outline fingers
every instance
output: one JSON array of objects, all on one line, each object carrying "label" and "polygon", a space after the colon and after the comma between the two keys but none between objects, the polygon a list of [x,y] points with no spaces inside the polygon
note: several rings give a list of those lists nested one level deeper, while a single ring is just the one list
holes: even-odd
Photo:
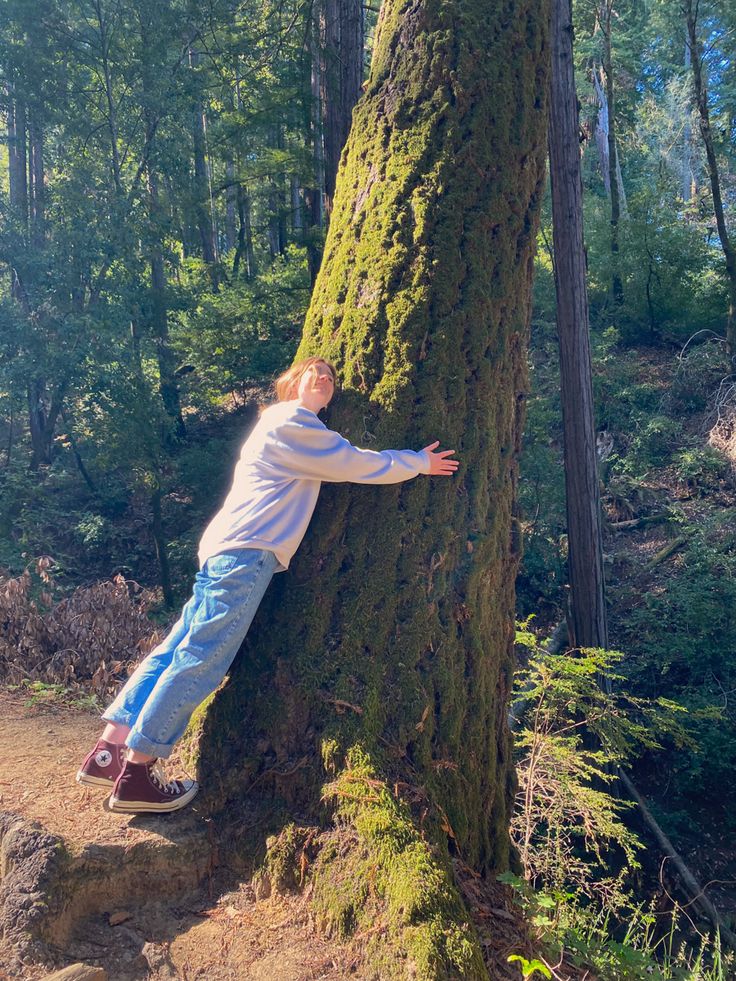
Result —
[{"label": "fingers", "polygon": [[430,463],[429,476],[441,475],[450,476],[456,472],[459,466],[459,461],[452,458],[456,450],[438,450],[440,443],[438,440],[425,447],[423,452],[428,454]]}]

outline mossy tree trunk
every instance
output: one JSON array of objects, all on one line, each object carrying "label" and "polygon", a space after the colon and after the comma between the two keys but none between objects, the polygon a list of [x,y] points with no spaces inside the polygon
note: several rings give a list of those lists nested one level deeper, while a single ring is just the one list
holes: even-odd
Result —
[{"label": "mossy tree trunk", "polygon": [[275,794],[295,813],[315,812],[326,769],[339,773],[350,750],[358,745],[376,775],[410,803],[424,834],[483,872],[507,867],[510,860],[508,828],[514,781],[506,716],[513,664],[514,580],[520,550],[513,506],[526,381],[525,362],[534,243],[543,184],[546,116],[548,6],[532,0],[384,0],[370,80],[357,108],[338,179],[332,221],[298,356],[320,353],[337,364],[343,387],[326,421],[360,446],[420,448],[436,438],[457,451],[463,466],[455,479],[422,477],[399,487],[324,486],[313,524],[288,574],[275,577],[229,684],[208,710],[200,746],[203,777],[211,784],[214,767],[221,774],[220,801],[251,786],[253,795]]}]

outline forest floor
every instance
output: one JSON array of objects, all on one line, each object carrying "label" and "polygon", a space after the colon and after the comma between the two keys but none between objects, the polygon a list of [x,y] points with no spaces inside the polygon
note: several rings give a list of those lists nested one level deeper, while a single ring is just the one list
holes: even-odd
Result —
[{"label": "forest floor", "polygon": [[[687,634],[686,612],[678,611],[676,585],[693,562],[692,542],[709,526],[736,527],[736,442],[727,455],[731,466],[715,474],[696,466],[689,472],[670,457],[657,460],[635,478],[612,480],[603,499],[605,517],[604,540],[609,606],[610,647],[634,653],[642,640],[636,614],[654,597],[668,597],[673,611],[660,625],[662,647],[672,643],[676,662],[680,630]],[[664,822],[670,824],[679,852],[728,923],[736,922],[736,852],[728,797],[698,800],[696,794],[686,804],[671,805],[669,790],[677,764],[677,753],[672,746],[666,753],[645,754],[634,766],[634,778]],[[645,383],[663,392],[659,410],[677,424],[677,446],[698,452],[707,451],[714,420],[713,404],[692,413],[679,411],[671,404],[673,387],[677,382],[677,359],[668,351],[639,349],[629,368],[632,383]],[[648,849],[644,864],[655,869],[662,905],[668,909],[678,896],[678,879],[668,860]],[[666,669],[651,663],[647,670],[653,675],[662,670],[661,695],[669,694]],[[718,536],[715,532],[699,546],[712,551],[717,563]],[[724,692],[722,710],[727,711],[729,692]],[[643,655],[635,654],[640,664],[633,669],[642,671]],[[648,832],[643,826],[639,831],[646,843]],[[724,555],[729,555],[729,544],[723,543]],[[625,655],[624,674],[630,671]],[[669,635],[675,625],[679,635]],[[642,629],[651,630],[651,622]]]},{"label": "forest floor", "polygon": [[[174,902],[153,902],[135,905],[116,895],[113,882],[110,887],[110,901],[77,927],[63,957],[64,963],[82,962],[104,966],[111,981],[163,981],[167,979],[222,981],[307,981],[362,977],[357,956],[346,947],[319,934],[311,921],[307,899],[297,894],[257,900],[251,882],[236,884],[214,880],[204,890],[174,897]],[[100,723],[93,711],[75,706],[56,696],[0,689],[0,811],[12,811],[63,837],[72,855],[91,843],[120,844],[128,849],[145,840],[155,843],[162,824],[177,820],[177,815],[151,822],[108,812],[103,807],[105,792],[83,787],[73,780],[78,764],[98,736]],[[46,977],[50,970],[34,965],[19,967],[13,960],[13,951],[0,943],[0,980],[34,981]]]},{"label": "forest floor", "polygon": [[[377,977],[362,955],[359,937],[350,945],[325,936],[316,928],[308,892],[258,898],[252,881],[216,870],[200,889],[134,902],[110,881],[109,898],[75,924],[69,942],[55,952],[58,966],[80,962],[105,967],[109,981],[331,981]],[[0,811],[15,814],[62,838],[72,857],[97,846],[109,850],[118,845],[126,856],[142,846],[151,855],[187,838],[177,832],[186,819],[184,813],[148,818],[113,814],[104,808],[105,792],[77,784],[74,778],[79,763],[100,733],[99,716],[83,698],[49,688],[0,687]],[[509,953],[529,952],[528,927],[505,886],[482,883],[469,869],[457,869],[459,885],[471,909],[493,980],[505,981],[518,976],[507,960]],[[17,963],[16,951],[0,938],[0,981],[40,981],[56,968]],[[555,975],[563,981],[580,978],[581,972],[572,967]],[[185,813],[197,824],[196,801]],[[171,772],[182,768],[179,760],[171,758]]]}]

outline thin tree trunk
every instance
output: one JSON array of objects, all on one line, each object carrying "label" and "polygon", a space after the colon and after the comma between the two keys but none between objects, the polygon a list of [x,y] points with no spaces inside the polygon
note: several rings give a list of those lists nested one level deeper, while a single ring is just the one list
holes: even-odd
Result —
[{"label": "thin tree trunk", "polygon": [[718,233],[725,261],[728,284],[728,311],[726,329],[726,339],[728,352],[732,356],[736,355],[736,255],[728,233],[724,211],[719,170],[711,128],[708,102],[707,85],[697,31],[697,3],[693,6],[693,0],[685,0],[685,12],[696,100],[699,116],[700,130],[706,152],[707,165],[712,194],[714,211]]},{"label": "thin tree trunk", "polygon": [[583,233],[582,179],[580,162],[578,105],[574,79],[572,37],[572,12],[570,0],[553,0],[551,30],[552,52],[549,139],[555,274],[563,420],[568,542],[568,562],[571,591],[568,616],[569,639],[572,646],[606,648],[608,644],[599,487],[596,450],[585,255]]},{"label": "thin tree trunk", "polygon": [[228,159],[226,163],[226,177],[227,181],[226,198],[226,211],[225,230],[227,250],[230,252],[236,249],[238,243],[237,216],[238,187],[235,180],[235,164],[232,159]]},{"label": "thin tree trunk", "polygon": [[623,303],[624,295],[620,272],[619,253],[619,226],[621,214],[619,181],[616,167],[617,157],[614,90],[612,58],[612,12],[613,0],[604,0],[601,14],[603,19],[602,25],[604,38],[603,53],[603,70],[605,75],[606,99],[608,114],[608,154],[611,215],[610,222],[611,288],[614,306],[618,307]]},{"label": "thin tree trunk", "polygon": [[62,418],[67,429],[67,436],[71,450],[80,473],[83,479],[91,492],[97,496],[99,492],[97,487],[89,473],[79,450],[77,442],[72,430],[72,424],[68,412],[62,409],[61,414]]},{"label": "thin tree trunk", "polygon": [[[27,231],[29,211],[28,202],[26,123],[26,113],[22,101],[16,98],[12,86],[8,86],[8,110],[7,114],[9,203],[12,216],[20,225],[21,230]],[[23,276],[16,264],[10,266],[11,296],[21,303],[24,299]]]},{"label": "thin tree trunk", "polygon": [[[12,458],[14,429],[14,413],[12,404],[12,400],[9,414],[8,437],[5,450],[6,452],[6,469],[10,466]],[[13,398],[12,391],[11,393],[11,399]]]},{"label": "thin tree trunk", "polygon": [[151,528],[159,570],[159,579],[163,594],[165,606],[169,608],[173,606],[174,598],[171,577],[167,543],[163,528],[162,511],[162,491],[160,485],[156,484],[150,499],[152,521]]},{"label": "thin tree trunk", "polygon": [[20,220],[22,225],[27,224],[28,215],[27,155],[26,144],[26,114],[23,102],[15,97],[12,86],[8,86],[8,109],[7,113],[8,147],[9,201],[15,216]]},{"label": "thin tree trunk", "polygon": [[30,144],[30,162],[29,171],[31,244],[37,249],[43,248],[45,236],[45,178],[43,156],[43,128],[32,118],[29,128]]},{"label": "thin tree trunk", "polygon": [[[206,123],[201,99],[197,93],[192,112],[192,133],[194,164],[194,192],[195,210],[203,258],[210,268],[214,284],[217,285],[217,276],[214,268],[217,261],[216,241],[210,203],[210,186],[206,147]],[[195,74],[195,86],[200,85],[196,75],[200,55],[196,50],[189,48],[189,67]]]},{"label": "thin tree trunk", "polygon": [[118,195],[122,197],[124,192],[122,186],[118,131],[117,111],[113,88],[112,69],[110,58],[110,36],[102,0],[93,0],[93,7],[97,21],[100,44],[100,54],[103,72],[107,110],[107,119],[110,138],[110,161],[114,184]]},{"label": "thin tree trunk", "polygon": [[292,229],[296,237],[301,237],[303,227],[301,190],[298,177],[293,176],[290,181],[291,208],[292,224]]},{"label": "thin tree trunk", "polygon": [[[681,191],[683,203],[687,205],[697,194],[697,189],[693,165],[691,114],[691,102],[689,97],[684,107],[683,140],[682,173]],[[691,71],[691,59],[689,42],[686,39],[684,50],[684,66],[687,73]]]},{"label": "thin tree trunk", "polygon": [[309,48],[308,57],[311,98],[309,105],[309,116],[306,127],[308,148],[311,152],[313,162],[314,184],[304,190],[307,232],[306,236],[307,254],[311,285],[314,286],[322,257],[322,233],[324,225],[324,151],[322,131],[322,99],[320,21],[317,4],[313,8],[308,37]]},{"label": "thin tree trunk", "polygon": [[167,285],[167,280],[162,249],[158,236],[158,226],[160,220],[157,175],[150,159],[147,170],[147,179],[149,214],[153,226],[155,241],[150,253],[151,285],[150,291],[151,303],[151,329],[154,340],[159,371],[159,389],[165,411],[173,423],[174,437],[181,440],[187,435],[181,410],[179,391],[175,375],[175,360],[169,343]]},{"label": "thin tree trunk", "polygon": [[251,222],[251,201],[243,186],[239,184],[237,200],[239,221],[238,234],[238,244],[233,263],[233,277],[237,278],[241,262],[245,258],[246,275],[248,279],[252,279],[257,273]]}]

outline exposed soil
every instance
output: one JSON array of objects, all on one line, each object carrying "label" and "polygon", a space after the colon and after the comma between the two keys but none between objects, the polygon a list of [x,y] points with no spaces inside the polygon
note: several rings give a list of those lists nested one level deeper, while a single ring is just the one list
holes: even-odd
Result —
[{"label": "exposed soil", "polygon": [[[135,981],[149,979],[276,981],[361,978],[357,957],[342,945],[319,936],[311,923],[305,896],[278,896],[258,901],[249,882],[236,886],[214,878],[198,893],[173,895],[171,902],[126,903],[115,897],[114,882],[110,887],[110,901],[77,926],[59,958],[60,966],[78,961],[105,966],[112,981]],[[122,845],[125,853],[139,844],[155,846],[158,841],[170,844],[175,823],[185,821],[184,814],[149,820],[113,814],[103,808],[105,793],[79,786],[73,778],[80,761],[99,733],[100,723],[93,713],[55,697],[29,696],[27,691],[0,690],[0,811],[10,811],[39,822],[47,831],[62,836],[72,855],[94,846]],[[35,981],[48,975],[49,968],[17,964],[14,950],[0,942],[0,980]]]}]

